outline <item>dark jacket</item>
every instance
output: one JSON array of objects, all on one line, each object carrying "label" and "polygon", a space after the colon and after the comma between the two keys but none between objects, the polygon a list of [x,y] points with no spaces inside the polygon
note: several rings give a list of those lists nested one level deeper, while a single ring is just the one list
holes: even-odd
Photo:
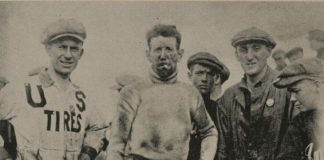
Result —
[{"label": "dark jacket", "polygon": [[314,152],[317,149],[315,130],[317,127],[317,125],[315,121],[316,110],[309,110],[311,111],[302,112],[296,116],[293,120],[293,121],[289,127],[286,135],[283,141],[279,156],[278,155],[278,160],[307,160],[307,151],[310,151],[311,144]]},{"label": "dark jacket", "polygon": [[217,160],[270,160],[274,159],[278,152],[282,138],[288,126],[288,115],[290,108],[290,98],[285,89],[278,89],[273,86],[272,83],[277,74],[275,71],[268,67],[266,74],[259,82],[255,84],[251,91],[247,88],[245,76],[241,82],[227,89],[222,97],[217,101],[217,127],[219,130],[219,142],[217,154]]}]

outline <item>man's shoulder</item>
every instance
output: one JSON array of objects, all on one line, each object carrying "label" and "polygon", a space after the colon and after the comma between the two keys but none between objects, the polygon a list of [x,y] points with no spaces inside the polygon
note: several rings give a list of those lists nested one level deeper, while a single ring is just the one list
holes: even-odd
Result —
[{"label": "man's shoulder", "polygon": [[239,92],[239,87],[241,83],[242,82],[237,82],[237,83],[231,86],[225,90],[222,97],[227,97],[231,95],[233,95],[238,92]]}]

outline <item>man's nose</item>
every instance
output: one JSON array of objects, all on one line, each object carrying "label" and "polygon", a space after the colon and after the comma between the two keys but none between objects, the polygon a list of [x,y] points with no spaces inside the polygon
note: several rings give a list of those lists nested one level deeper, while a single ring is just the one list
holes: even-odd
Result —
[{"label": "man's nose", "polygon": [[253,59],[254,55],[254,51],[251,50],[253,49],[248,49],[248,51],[246,55],[247,59],[249,60]]},{"label": "man's nose", "polygon": [[207,76],[209,76],[205,73],[203,74],[202,75],[201,81],[205,83],[207,82]]},{"label": "man's nose", "polygon": [[160,56],[160,59],[166,59],[167,54],[165,50],[166,49],[162,49]]},{"label": "man's nose", "polygon": [[290,101],[297,101],[296,94],[297,93],[292,92],[291,95]]},{"label": "man's nose", "polygon": [[70,48],[68,47],[65,54],[64,53],[64,57],[68,59],[71,58],[72,58],[72,53]]}]

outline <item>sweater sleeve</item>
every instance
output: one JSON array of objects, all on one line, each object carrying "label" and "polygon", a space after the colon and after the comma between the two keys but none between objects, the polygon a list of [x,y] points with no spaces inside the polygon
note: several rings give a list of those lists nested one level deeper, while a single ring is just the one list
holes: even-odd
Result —
[{"label": "sweater sleeve", "polygon": [[110,142],[108,150],[108,155],[107,160],[124,160],[127,155],[127,145],[129,138],[133,121],[136,115],[136,110],[139,103],[139,99],[138,95],[135,90],[125,87],[121,92],[121,93],[117,108],[117,113],[112,123],[112,126],[110,138]]},{"label": "sweater sleeve", "polygon": [[200,137],[202,141],[201,142],[201,150],[200,159],[203,160],[213,160],[215,156],[217,148],[218,137],[218,133],[213,122],[210,117],[206,110],[203,100],[199,93],[198,94],[196,98],[197,98],[197,107],[194,112],[193,115],[193,119],[197,126]]}]

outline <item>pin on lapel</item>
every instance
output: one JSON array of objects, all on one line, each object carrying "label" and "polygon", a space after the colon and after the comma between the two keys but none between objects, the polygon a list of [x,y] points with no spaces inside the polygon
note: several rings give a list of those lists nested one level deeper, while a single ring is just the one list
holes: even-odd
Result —
[{"label": "pin on lapel", "polygon": [[272,98],[268,98],[270,99],[267,99],[266,104],[268,107],[272,107],[274,104],[274,100]]}]

